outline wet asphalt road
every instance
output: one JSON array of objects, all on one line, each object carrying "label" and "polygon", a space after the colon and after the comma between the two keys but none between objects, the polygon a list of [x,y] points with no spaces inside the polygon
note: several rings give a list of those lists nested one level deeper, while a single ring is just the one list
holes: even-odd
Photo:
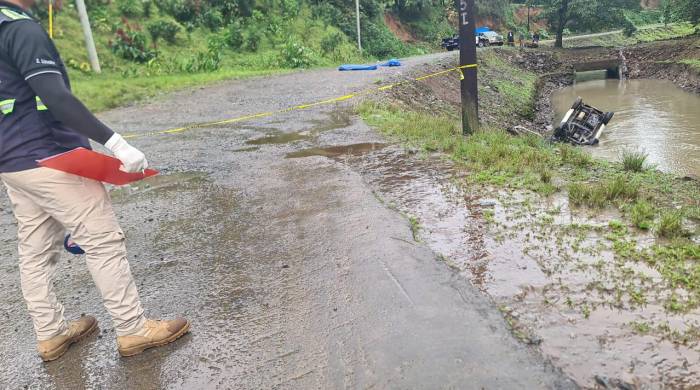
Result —
[{"label": "wet asphalt road", "polygon": [[[81,257],[64,256],[56,287],[70,317],[86,312],[97,316],[102,330],[56,362],[44,365],[35,354],[33,330],[21,296],[17,266],[14,223],[4,191],[0,199],[0,388],[113,389],[203,388],[246,389],[414,388],[505,389],[571,388],[570,383],[551,370],[534,351],[513,339],[497,309],[463,278],[453,272],[426,247],[414,241],[407,219],[383,204],[359,174],[337,160],[315,156],[288,160],[285,154],[315,147],[385,141],[343,106],[333,105],[217,128],[200,129],[176,135],[147,137],[132,140],[163,174],[151,181],[112,191],[115,208],[128,239],[131,265],[149,318],[185,316],[192,321],[192,333],[174,344],[127,360],[118,357],[113,329]],[[408,60],[404,68],[362,73],[340,73],[333,70],[319,70],[222,84],[176,94],[148,103],[105,113],[102,118],[120,132],[143,132],[273,110],[348,94],[447,54]]]}]

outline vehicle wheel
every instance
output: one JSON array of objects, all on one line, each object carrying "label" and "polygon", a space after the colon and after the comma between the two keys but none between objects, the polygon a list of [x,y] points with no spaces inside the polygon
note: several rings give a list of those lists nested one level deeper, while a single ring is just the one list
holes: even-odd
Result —
[{"label": "vehicle wheel", "polygon": [[483,48],[485,46],[484,42],[480,41],[478,44],[478,47]]},{"label": "vehicle wheel", "polygon": [[484,43],[485,48],[486,47],[490,46],[490,41],[489,43],[488,41]]},{"label": "vehicle wheel", "polygon": [[583,101],[581,97],[578,97],[571,107],[571,109],[576,110],[578,108],[579,108]]},{"label": "vehicle wheel", "polygon": [[614,113],[612,112],[607,112],[604,116],[602,122],[606,125],[611,121],[614,115]]}]

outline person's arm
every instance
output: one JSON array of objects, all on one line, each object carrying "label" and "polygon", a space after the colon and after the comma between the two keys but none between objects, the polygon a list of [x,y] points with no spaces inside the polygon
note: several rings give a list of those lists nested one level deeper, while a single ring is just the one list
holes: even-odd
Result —
[{"label": "person's arm", "polygon": [[95,117],[72,93],[67,87],[63,79],[60,62],[60,58],[56,58],[55,51],[47,35],[41,26],[33,20],[22,20],[13,22],[3,27],[4,41],[8,43],[5,50],[17,69],[27,82],[34,92],[42,101],[55,118],[72,130],[105,145],[123,164],[123,170],[129,172],[137,172],[145,170],[148,165],[144,154],[127,143],[119,134],[112,131]]},{"label": "person's arm", "polygon": [[72,93],[66,86],[61,76],[50,73],[47,73],[38,75],[27,80],[31,88],[47,107],[55,119],[76,132],[99,143],[104,145],[115,133],[95,117]]}]

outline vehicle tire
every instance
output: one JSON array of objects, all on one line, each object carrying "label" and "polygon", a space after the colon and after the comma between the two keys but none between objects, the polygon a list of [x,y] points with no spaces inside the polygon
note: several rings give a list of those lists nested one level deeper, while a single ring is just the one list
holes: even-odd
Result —
[{"label": "vehicle tire", "polygon": [[485,45],[483,41],[481,41],[478,43],[478,47],[483,48]]},{"label": "vehicle tire", "polygon": [[571,107],[571,109],[576,110],[578,108],[579,108],[583,101],[581,97],[578,97]]},{"label": "vehicle tire", "polygon": [[611,121],[614,115],[614,113],[612,112],[606,112],[604,116],[602,122],[606,125]]},{"label": "vehicle tire", "polygon": [[490,46],[490,42],[486,41],[484,44],[485,47],[489,47]]}]

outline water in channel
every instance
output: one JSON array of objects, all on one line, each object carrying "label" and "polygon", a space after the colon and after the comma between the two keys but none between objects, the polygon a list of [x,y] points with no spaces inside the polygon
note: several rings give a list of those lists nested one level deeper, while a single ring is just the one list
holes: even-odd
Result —
[{"label": "water in channel", "polygon": [[602,136],[599,145],[589,148],[593,155],[610,160],[619,160],[622,150],[642,150],[649,154],[648,161],[662,170],[680,175],[689,175],[700,176],[700,96],[684,91],[667,80],[625,80],[604,79],[578,82],[572,86],[556,92],[552,97],[555,113],[555,126],[557,126],[578,95],[587,103],[603,111],[614,111],[615,116]]}]

